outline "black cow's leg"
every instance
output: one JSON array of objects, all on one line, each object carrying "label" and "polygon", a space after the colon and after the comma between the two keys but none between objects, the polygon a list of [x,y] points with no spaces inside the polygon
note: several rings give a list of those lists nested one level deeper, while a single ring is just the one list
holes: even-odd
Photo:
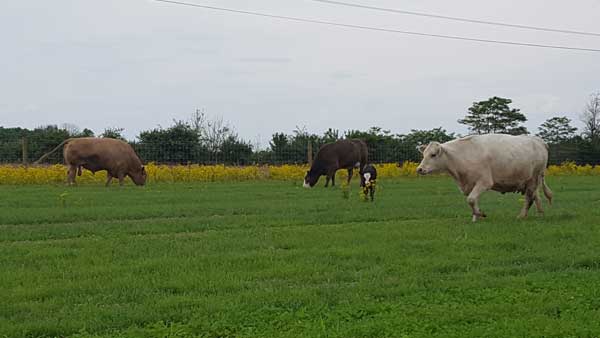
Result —
[{"label": "black cow's leg", "polygon": [[370,188],[370,197],[372,202],[374,201],[374,197],[375,189],[372,185]]},{"label": "black cow's leg", "polygon": [[112,180],[113,176],[109,173],[107,175],[107,180],[105,185],[106,187],[110,186],[110,184]]},{"label": "black cow's leg", "polygon": [[328,175],[326,175],[326,182],[325,187],[328,187],[330,179],[330,176]]},{"label": "black cow's leg", "polygon": [[118,174],[119,185],[122,186],[123,186],[124,182],[125,175],[121,174]]},{"label": "black cow's leg", "polygon": [[332,188],[333,187],[335,186],[335,170],[332,175],[331,173]]},{"label": "black cow's leg", "polygon": [[353,168],[349,168],[351,169],[348,169],[348,175],[347,184],[350,184],[353,174]]}]

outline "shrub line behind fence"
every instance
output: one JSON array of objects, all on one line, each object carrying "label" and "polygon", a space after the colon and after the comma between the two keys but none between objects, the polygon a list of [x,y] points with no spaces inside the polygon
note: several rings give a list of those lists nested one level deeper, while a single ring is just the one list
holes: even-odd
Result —
[{"label": "shrub line behind fence", "polygon": [[[311,163],[319,148],[310,142],[302,146],[287,147],[283,149],[265,150],[256,151],[245,149],[221,149],[216,152],[196,144],[185,144],[173,142],[166,144],[149,144],[130,142],[132,146],[144,163],[171,164],[195,164],[212,165],[216,164],[235,165],[254,165],[269,164],[273,165],[290,164],[306,164]],[[0,143],[0,163],[23,164],[32,163],[59,143],[42,145],[24,138],[20,140]],[[413,144],[377,144],[369,146],[369,163],[389,163],[420,162],[421,156]],[[573,162],[580,165],[587,164],[600,164],[600,151],[575,144],[558,144],[549,146],[549,164],[560,164],[564,162]],[[58,164],[63,163],[62,151],[57,151],[46,160],[45,164]]]}]

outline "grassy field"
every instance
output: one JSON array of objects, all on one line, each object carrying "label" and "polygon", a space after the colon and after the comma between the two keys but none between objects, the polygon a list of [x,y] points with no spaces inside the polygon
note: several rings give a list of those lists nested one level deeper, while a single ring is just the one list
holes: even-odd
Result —
[{"label": "grassy field", "polygon": [[552,177],[547,180],[555,195],[555,202],[541,218],[533,212],[528,220],[515,220],[521,206],[521,195],[486,193],[481,204],[489,218],[474,224],[470,222],[470,210],[453,182],[444,177],[380,181],[375,203],[360,202],[355,181],[349,199],[343,199],[342,188],[304,190],[298,183],[266,181],[234,183],[151,185],[146,187],[56,186],[0,187],[0,337],[600,337],[600,177]]}]

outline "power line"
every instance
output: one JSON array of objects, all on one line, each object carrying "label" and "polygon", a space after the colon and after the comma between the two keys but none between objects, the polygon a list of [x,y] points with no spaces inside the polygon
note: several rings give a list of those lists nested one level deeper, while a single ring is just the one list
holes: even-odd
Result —
[{"label": "power line", "polygon": [[242,14],[300,22],[310,23],[333,26],[374,31],[385,32],[409,35],[431,37],[454,40],[459,40],[483,43],[488,43],[508,45],[555,49],[564,50],[571,50],[593,52],[600,52],[600,49],[574,47],[566,46],[519,42],[485,39],[448,35],[434,34],[410,31],[383,28],[359,25],[349,24],[293,17],[256,12],[211,6],[172,0],[150,0],[152,1],[194,7],[207,9],[226,12]]},{"label": "power line", "polygon": [[463,22],[490,25],[540,31],[561,33],[600,37],[600,33],[581,31],[532,26],[519,24],[515,24],[500,22],[472,19],[435,14],[396,9],[371,6],[332,0],[308,0],[310,1],[357,8],[388,12],[400,14],[418,16]]}]

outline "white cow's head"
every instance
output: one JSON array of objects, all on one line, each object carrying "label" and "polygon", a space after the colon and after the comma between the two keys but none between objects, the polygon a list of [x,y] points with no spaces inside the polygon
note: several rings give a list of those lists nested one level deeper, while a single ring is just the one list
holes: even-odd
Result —
[{"label": "white cow's head", "polygon": [[416,148],[423,154],[423,159],[420,164],[417,168],[417,173],[421,175],[426,175],[428,174],[445,170],[447,165],[447,160],[445,152],[443,145],[437,142],[432,142],[427,145],[421,145]]}]

